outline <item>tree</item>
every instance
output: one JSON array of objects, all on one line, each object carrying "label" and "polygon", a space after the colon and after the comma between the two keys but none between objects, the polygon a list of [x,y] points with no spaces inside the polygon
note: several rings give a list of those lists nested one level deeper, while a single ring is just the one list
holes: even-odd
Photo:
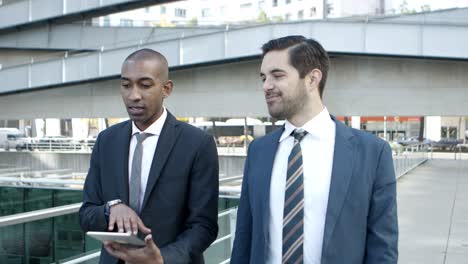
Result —
[{"label": "tree", "polygon": [[270,22],[270,20],[267,15],[265,11],[261,10],[257,18],[257,22],[262,23],[266,23]]},{"label": "tree", "polygon": [[193,17],[193,18],[189,20],[187,25],[190,26],[194,27],[198,26],[198,19],[197,17]]},{"label": "tree", "polygon": [[409,13],[410,11],[408,7],[408,4],[406,0],[404,0],[400,5],[399,10],[400,8],[400,13],[405,14]]},{"label": "tree", "polygon": [[284,20],[285,19],[281,16],[275,16],[271,19],[275,22],[283,22]]}]

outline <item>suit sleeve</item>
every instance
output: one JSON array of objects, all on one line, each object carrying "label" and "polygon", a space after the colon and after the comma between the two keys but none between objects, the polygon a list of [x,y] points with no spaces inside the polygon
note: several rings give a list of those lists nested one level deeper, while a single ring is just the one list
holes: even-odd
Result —
[{"label": "suit sleeve", "polygon": [[201,256],[204,252],[216,238],[218,233],[218,226],[217,222],[218,214],[219,172],[218,158],[216,146],[212,137],[207,134],[203,139],[203,143],[200,145],[191,170],[188,202],[188,215],[185,224],[185,230],[177,238],[175,242],[165,246],[160,249],[162,255],[164,259],[165,263],[190,263],[194,257]]},{"label": "suit sleeve", "polygon": [[107,228],[107,221],[104,214],[104,209],[105,203],[102,199],[102,186],[100,174],[99,154],[100,144],[100,137],[99,135],[95,143],[91,157],[90,166],[85,182],[83,190],[83,203],[79,211],[79,219],[81,227],[85,231],[105,231]]},{"label": "suit sleeve", "polygon": [[254,143],[253,141],[249,148],[249,150],[244,168],[244,172],[242,184],[242,188],[239,207],[238,207],[236,228],[235,237],[231,258],[230,263],[234,264],[238,264],[249,263],[251,247],[252,229],[252,216],[249,195],[249,167],[250,153]]},{"label": "suit sleeve", "polygon": [[396,189],[396,181],[391,150],[388,144],[384,142],[378,162],[374,185],[370,203],[370,209],[368,219],[367,231],[366,252],[365,263],[370,264],[396,264],[398,257],[398,227],[397,212]]}]

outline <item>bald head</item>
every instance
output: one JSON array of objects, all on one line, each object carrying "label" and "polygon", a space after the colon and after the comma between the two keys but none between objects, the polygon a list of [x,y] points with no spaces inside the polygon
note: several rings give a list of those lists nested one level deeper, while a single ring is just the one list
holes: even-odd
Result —
[{"label": "bald head", "polygon": [[132,53],[125,59],[122,67],[125,67],[126,64],[130,62],[145,61],[157,63],[159,67],[158,68],[160,72],[159,71],[159,76],[163,81],[168,80],[168,62],[166,58],[160,53],[154,50],[146,48],[135,51],[135,52]]}]

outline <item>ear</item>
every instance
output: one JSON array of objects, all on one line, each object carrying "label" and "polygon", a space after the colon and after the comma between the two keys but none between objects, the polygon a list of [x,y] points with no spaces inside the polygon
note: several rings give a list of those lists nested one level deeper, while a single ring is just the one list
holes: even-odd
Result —
[{"label": "ear", "polygon": [[167,80],[163,87],[162,94],[163,92],[163,98],[165,98],[169,97],[172,92],[173,88],[173,84],[172,80]]},{"label": "ear", "polygon": [[319,85],[322,78],[322,72],[318,69],[313,69],[313,70],[309,72],[306,76],[306,86],[311,89],[316,89],[318,90]]}]

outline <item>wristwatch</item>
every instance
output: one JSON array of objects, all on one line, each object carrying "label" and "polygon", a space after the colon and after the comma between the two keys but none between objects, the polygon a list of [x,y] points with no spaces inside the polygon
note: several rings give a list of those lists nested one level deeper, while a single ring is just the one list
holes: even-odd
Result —
[{"label": "wristwatch", "polygon": [[116,205],[119,204],[123,203],[123,201],[119,199],[115,199],[115,200],[108,201],[105,206],[104,212],[106,217],[108,217],[110,214],[110,209],[111,207]]}]

